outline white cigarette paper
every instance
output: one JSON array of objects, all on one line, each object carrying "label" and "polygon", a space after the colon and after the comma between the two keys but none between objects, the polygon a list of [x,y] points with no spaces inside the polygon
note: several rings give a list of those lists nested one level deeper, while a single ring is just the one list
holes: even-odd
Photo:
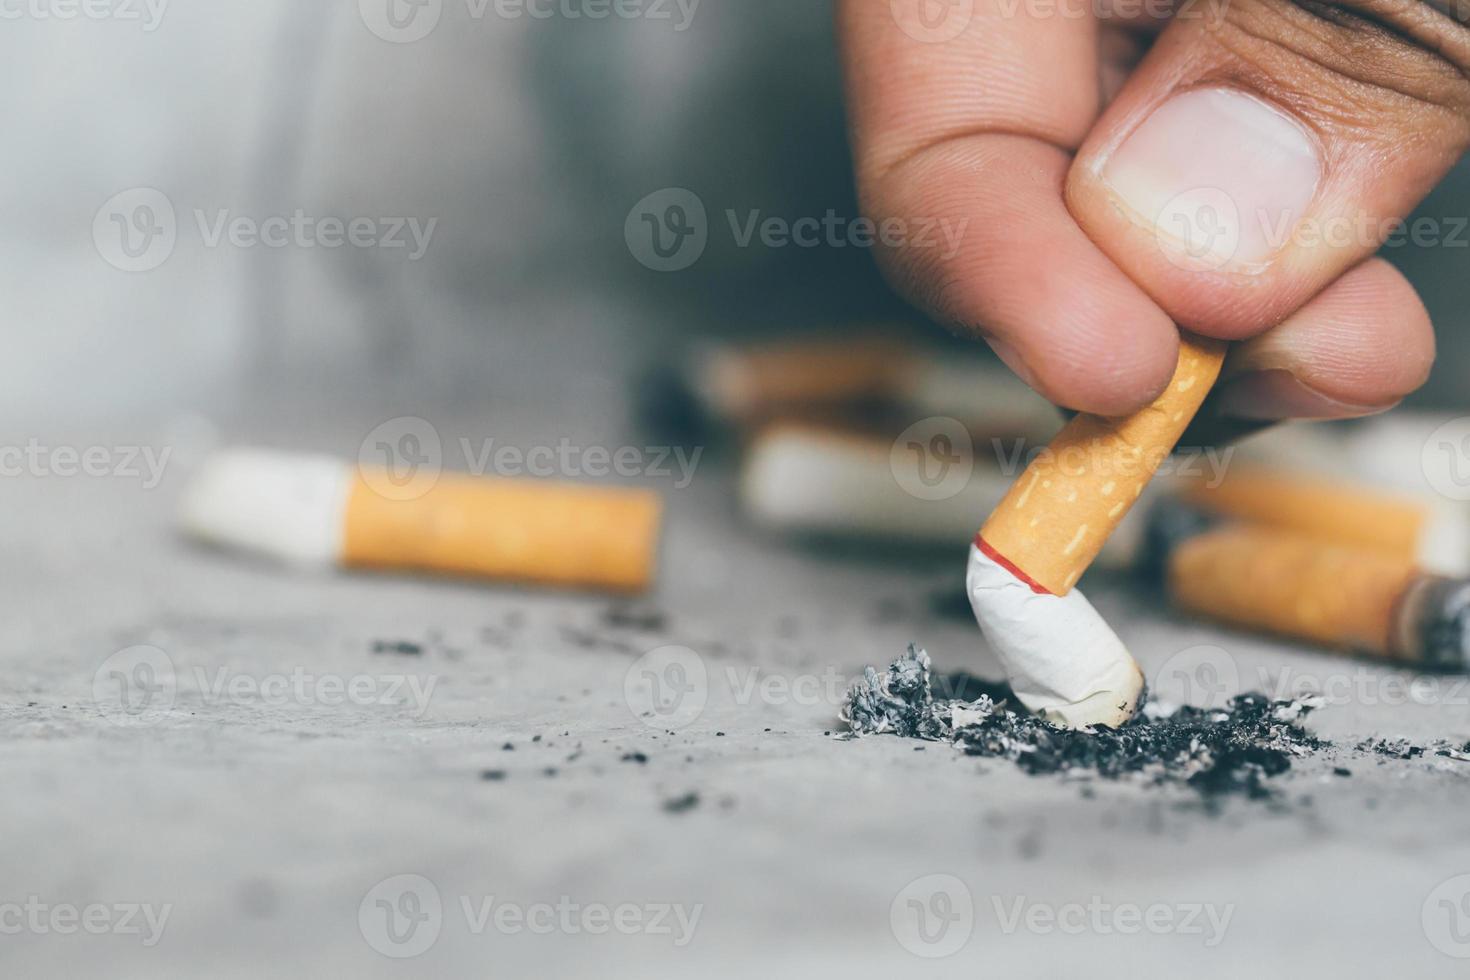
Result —
[{"label": "white cigarette paper", "polygon": [[971,544],[967,571],[967,593],[981,630],[1001,660],[1015,694],[1025,707],[1055,724],[1070,728],[1104,725],[1119,727],[1134,716],[1145,685],[1142,672],[1126,647],[1078,589],[1062,596],[1038,592]]}]

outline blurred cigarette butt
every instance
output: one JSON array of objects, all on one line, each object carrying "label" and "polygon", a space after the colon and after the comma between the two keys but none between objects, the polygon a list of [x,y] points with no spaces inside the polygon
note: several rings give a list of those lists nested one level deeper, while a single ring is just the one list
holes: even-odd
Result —
[{"label": "blurred cigarette butt", "polygon": [[1179,365],[1166,391],[1149,408],[1125,419],[1111,419],[1079,414],[1015,483],[979,533],[982,544],[1054,595],[1068,594],[1143,493],[1159,466],[1173,449],[1218,378],[1226,349],[1224,342],[1183,335]]},{"label": "blurred cigarette butt", "polygon": [[[894,450],[893,443],[864,435],[785,422],[763,430],[747,448],[740,483],[742,509],[754,523],[769,530],[796,535],[871,538],[951,545],[972,533],[975,513],[991,508],[1005,492],[1006,482],[999,473],[979,466],[950,494],[923,500],[904,487],[922,487],[918,477],[919,460]],[[973,467],[973,459],[957,460],[956,466]]]},{"label": "blurred cigarette butt", "polygon": [[[888,542],[949,547],[973,535],[975,515],[994,509],[1009,488],[1009,480],[990,459],[965,457],[952,460],[960,479],[948,487],[926,485],[921,473],[926,461],[892,442],[843,430],[798,423],[782,423],[765,428],[747,447],[739,487],[742,510],[753,523],[768,531],[798,536],[879,540]],[[1140,523],[1133,533],[1114,536],[1099,558],[1102,565],[1118,568],[1130,567],[1144,530]]]},{"label": "blurred cigarette butt", "polygon": [[661,398],[723,425],[748,429],[781,418],[825,418],[879,406],[901,407],[906,415],[953,417],[975,433],[1047,438],[1059,427],[1059,412],[1002,367],[973,357],[947,357],[889,339],[861,335],[835,339],[816,339],[748,346],[710,344],[697,348],[661,387],[677,386],[678,396],[662,392]]},{"label": "blurred cigarette butt", "polygon": [[1167,563],[1167,583],[1172,600],[1182,609],[1236,626],[1266,631],[1327,646],[1435,669],[1466,670],[1467,613],[1470,609],[1470,583],[1424,573],[1411,558],[1379,550],[1336,543],[1309,535],[1262,526],[1231,525],[1202,533],[1177,545]]},{"label": "blurred cigarette butt", "polygon": [[1253,465],[1230,471],[1217,486],[1198,481],[1184,485],[1179,492],[1186,502],[1207,511],[1248,522],[1290,530],[1343,544],[1375,549],[1448,575],[1470,573],[1470,523],[1462,510],[1449,506],[1437,507],[1413,497],[1387,493],[1345,482]]},{"label": "blurred cigarette butt", "polygon": [[649,491],[524,480],[493,479],[444,473],[428,490],[410,499],[394,499],[381,475],[332,458],[243,450],[219,453],[207,463],[185,491],[181,522],[185,531],[200,539],[302,564],[456,575],[549,586],[635,592],[648,588],[655,576],[662,507],[659,495]]}]

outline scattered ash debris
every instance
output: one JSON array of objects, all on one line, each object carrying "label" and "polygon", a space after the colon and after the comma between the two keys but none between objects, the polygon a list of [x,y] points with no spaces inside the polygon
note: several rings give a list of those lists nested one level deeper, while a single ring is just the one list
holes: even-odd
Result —
[{"label": "scattered ash debris", "polygon": [[1356,750],[1397,760],[1410,760],[1422,757],[1426,751],[1424,746],[1415,745],[1406,739],[1368,739],[1357,744]]},{"label": "scattered ash debris", "polygon": [[668,616],[657,608],[631,603],[620,603],[611,606],[604,611],[601,621],[608,627],[647,633],[662,633],[668,629]]},{"label": "scattered ash debris", "polygon": [[[1270,800],[1276,794],[1265,782],[1291,769],[1291,759],[1330,747],[1301,728],[1301,720],[1322,702],[1311,697],[1280,703],[1258,694],[1241,695],[1219,710],[1184,707],[1168,712],[1155,706],[1122,728],[1097,727],[1086,732],[1063,729],[1006,708],[1009,691],[967,675],[950,675],[936,683],[927,652],[914,645],[882,674],[869,667],[862,682],[852,690],[842,716],[855,736],[889,733],[903,737],[952,742],[970,756],[1008,759],[1030,775],[1088,773],[1111,779],[1138,776],[1156,785],[1186,785],[1208,799],[1231,795]],[[935,688],[942,686],[941,695],[960,691],[959,696],[935,696]]]},{"label": "scattered ash debris", "polygon": [[422,656],[424,652],[424,646],[418,643],[410,641],[397,641],[377,640],[372,643],[372,654],[379,655]]},{"label": "scattered ash debris", "polygon": [[701,800],[697,793],[691,792],[681,796],[665,800],[661,807],[667,812],[673,814],[680,814],[688,812],[698,806]]}]

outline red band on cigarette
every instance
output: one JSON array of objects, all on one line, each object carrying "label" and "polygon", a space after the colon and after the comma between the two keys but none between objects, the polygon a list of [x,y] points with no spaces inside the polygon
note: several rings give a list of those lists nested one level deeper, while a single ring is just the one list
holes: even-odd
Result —
[{"label": "red band on cigarette", "polygon": [[986,556],[1009,572],[1021,582],[1026,585],[1035,593],[1041,595],[1054,595],[1051,591],[1035,580],[989,545],[978,533],[975,540],[976,547]]}]

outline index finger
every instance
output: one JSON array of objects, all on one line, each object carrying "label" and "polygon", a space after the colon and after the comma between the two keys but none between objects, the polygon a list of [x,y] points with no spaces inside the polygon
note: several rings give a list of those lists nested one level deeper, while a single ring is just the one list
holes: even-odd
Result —
[{"label": "index finger", "polygon": [[865,212],[879,221],[950,229],[959,247],[944,251],[912,244],[879,249],[879,260],[896,285],[931,315],[958,330],[982,337],[1031,385],[1059,405],[1105,415],[1127,414],[1149,402],[1168,382],[1177,361],[1178,333],[1171,319],[1092,244],[1065,208],[1062,191],[1071,158],[1100,112],[1099,24],[1089,11],[1017,0],[840,0],[837,15],[843,53],[859,189]]}]

